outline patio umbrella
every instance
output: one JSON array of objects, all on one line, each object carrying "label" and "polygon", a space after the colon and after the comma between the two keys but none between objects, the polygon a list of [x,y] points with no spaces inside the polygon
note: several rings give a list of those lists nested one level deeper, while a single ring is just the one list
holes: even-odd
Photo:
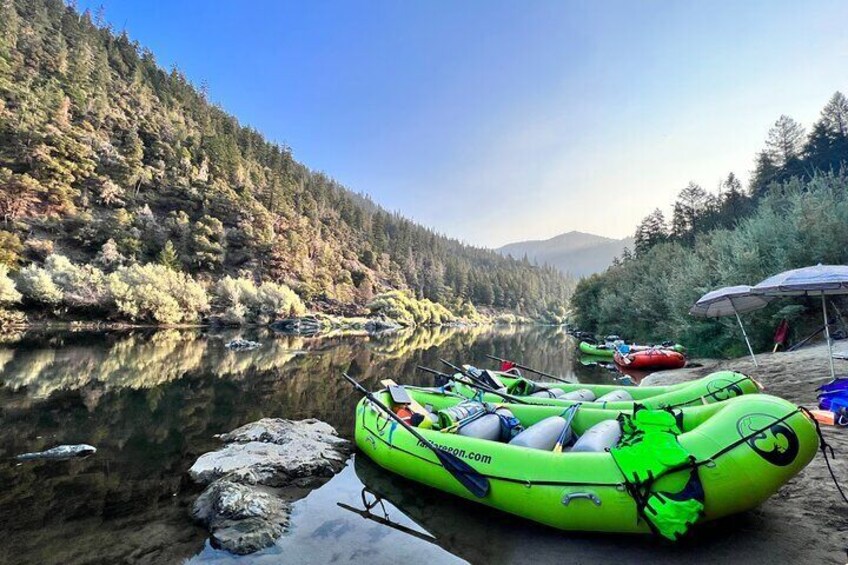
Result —
[{"label": "patio umbrella", "polygon": [[694,316],[705,317],[720,317],[735,315],[755,366],[758,364],[742,321],[739,315],[763,308],[774,298],[752,293],[752,287],[745,285],[739,285],[720,288],[710,292],[701,297],[690,309],[689,313]]},{"label": "patio umbrella", "polygon": [[783,272],[768,278],[753,287],[752,292],[766,296],[821,296],[821,300],[826,339],[828,345],[831,376],[835,378],[832,346],[829,329],[825,296],[830,295],[848,294],[848,266],[840,265],[817,265]]}]

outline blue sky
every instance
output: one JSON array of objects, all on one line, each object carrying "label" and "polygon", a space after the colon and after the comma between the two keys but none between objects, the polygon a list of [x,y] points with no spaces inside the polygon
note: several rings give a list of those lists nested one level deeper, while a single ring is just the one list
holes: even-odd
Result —
[{"label": "blue sky", "polygon": [[296,158],[388,208],[473,244],[495,246],[521,239],[542,239],[573,229],[617,237],[631,235],[638,221],[655,207],[668,208],[676,193],[692,179],[712,191],[730,170],[746,180],[770,125],[784,112],[809,127],[834,91],[848,89],[847,2],[829,0],[812,2],[750,1],[741,2],[485,1],[402,0],[365,2],[187,1],[98,0],[80,3],[81,7],[104,5],[106,20],[152,50],[164,68],[176,63],[194,83],[207,82],[212,100],[274,140],[290,145]]}]

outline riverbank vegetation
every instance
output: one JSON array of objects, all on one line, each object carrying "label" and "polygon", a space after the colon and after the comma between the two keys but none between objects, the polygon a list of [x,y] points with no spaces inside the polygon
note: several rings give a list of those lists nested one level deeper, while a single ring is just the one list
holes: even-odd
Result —
[{"label": "riverbank vegetation", "polygon": [[[26,304],[76,308],[79,300],[91,306],[106,300],[123,319],[190,321],[207,310],[193,281],[210,290],[220,285],[222,316],[229,321],[265,319],[271,304],[298,309],[299,300],[312,309],[352,315],[367,312],[366,306],[382,293],[400,290],[416,300],[437,304],[461,317],[469,304],[532,316],[561,317],[573,283],[553,269],[537,267],[452,240],[386,210],[328,177],[297,162],[289,148],[268,141],[255,129],[243,125],[210,101],[208,89],[194,87],[178,69],[160,69],[152,53],[122,33],[115,33],[102,14],[80,13],[60,0],[3,0],[0,4],[0,240],[0,261],[18,275]],[[51,287],[40,268],[51,254],[66,257],[82,270],[76,273],[95,284],[87,296]],[[155,291],[147,302],[132,287],[119,291],[119,284],[150,284]],[[235,287],[233,279],[249,279],[256,290]],[[191,296],[177,296],[182,282]],[[424,318],[442,317],[445,312],[434,310]],[[112,271],[102,281],[95,269]]]},{"label": "riverbank vegetation", "polygon": [[[634,252],[626,254],[607,271],[580,281],[573,297],[574,321],[582,329],[604,333],[620,333],[638,341],[655,342],[674,337],[701,355],[742,355],[744,346],[736,332],[726,327],[736,320],[703,320],[688,316],[689,307],[705,292],[724,285],[753,284],[779,271],[814,264],[848,264],[848,173],[844,167],[848,158],[848,100],[838,91],[829,101],[809,135],[792,119],[783,115],[770,131],[765,150],[759,154],[749,190],[745,191],[732,173],[720,186],[718,195],[710,194],[694,183],[685,188],[674,205],[671,223],[656,209],[637,228]],[[776,324],[785,317],[802,332],[819,324],[820,303],[778,300],[772,306],[748,317],[747,324],[753,341],[761,350],[769,346]],[[833,298],[838,313],[842,303]]]}]

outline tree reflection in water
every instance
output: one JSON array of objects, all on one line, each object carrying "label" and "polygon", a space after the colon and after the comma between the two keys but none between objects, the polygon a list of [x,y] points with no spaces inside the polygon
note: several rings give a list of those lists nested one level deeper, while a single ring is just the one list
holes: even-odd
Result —
[{"label": "tree reflection in water", "polygon": [[[560,329],[535,327],[435,328],[408,330],[380,336],[306,338],[276,335],[264,330],[244,331],[177,330],[112,332],[25,333],[0,340],[0,480],[0,530],[4,535],[4,552],[11,562],[114,561],[133,559],[152,562],[177,561],[201,548],[206,534],[190,522],[187,509],[198,492],[184,472],[200,454],[217,446],[213,436],[262,417],[315,418],[327,421],[348,437],[352,434],[354,406],[359,397],[338,378],[347,369],[374,389],[387,376],[403,383],[430,385],[430,377],[414,370],[417,364],[437,366],[439,357],[491,367],[486,354],[516,359],[545,371],[589,381],[610,380],[608,372],[581,366],[572,359],[573,343]],[[63,443],[89,443],[99,448],[96,456],[80,461],[15,465],[8,458],[18,453],[39,450]],[[237,335],[262,342],[261,348],[247,352],[232,352],[223,345]]]}]

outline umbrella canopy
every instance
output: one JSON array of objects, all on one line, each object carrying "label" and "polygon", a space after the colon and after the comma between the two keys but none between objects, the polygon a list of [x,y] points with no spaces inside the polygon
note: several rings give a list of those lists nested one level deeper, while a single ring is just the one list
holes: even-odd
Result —
[{"label": "umbrella canopy", "polygon": [[763,308],[774,298],[772,297],[752,293],[752,287],[745,285],[738,285],[721,288],[710,292],[701,297],[690,309],[690,315],[705,317],[719,317],[735,315],[755,366],[758,364],[748,337],[739,314],[749,312]]},{"label": "umbrella canopy", "polygon": [[750,312],[764,307],[775,297],[756,294],[752,294],[752,287],[747,285],[738,285],[721,288],[710,292],[701,297],[692,307],[689,312],[692,315],[703,317],[721,317]]},{"label": "umbrella canopy", "polygon": [[786,271],[768,278],[753,287],[752,292],[768,296],[821,296],[825,333],[828,346],[831,376],[835,379],[835,372],[833,364],[833,355],[825,297],[827,295],[848,294],[848,266],[840,265],[820,265]]},{"label": "umbrella canopy", "polygon": [[754,293],[772,296],[788,296],[848,294],[848,266],[840,265],[818,265],[786,271],[770,277],[757,284],[752,290]]}]

